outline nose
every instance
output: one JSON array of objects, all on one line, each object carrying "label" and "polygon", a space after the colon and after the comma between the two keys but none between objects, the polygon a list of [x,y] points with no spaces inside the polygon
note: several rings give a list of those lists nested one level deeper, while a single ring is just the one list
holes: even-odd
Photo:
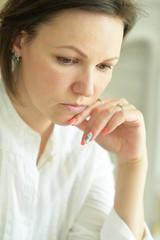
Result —
[{"label": "nose", "polygon": [[72,89],[74,93],[85,96],[86,97],[90,97],[94,95],[95,89],[95,80],[93,75],[93,71],[91,70],[89,71],[83,71],[78,74],[75,78],[74,83],[72,85]]}]

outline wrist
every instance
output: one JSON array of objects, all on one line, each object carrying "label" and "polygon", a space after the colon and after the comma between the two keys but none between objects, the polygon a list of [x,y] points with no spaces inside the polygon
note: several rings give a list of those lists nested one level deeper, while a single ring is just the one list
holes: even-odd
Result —
[{"label": "wrist", "polygon": [[137,169],[141,168],[145,170],[146,169],[147,171],[148,165],[148,160],[147,151],[145,150],[141,156],[136,158],[130,159],[124,159],[119,156],[117,156],[117,168],[122,168],[131,169],[129,168],[133,169],[137,168]]},{"label": "wrist", "polygon": [[143,203],[145,184],[148,165],[147,161],[144,157],[139,159],[133,159],[132,161],[128,160],[123,161],[119,161],[117,165],[116,178],[116,188],[114,205],[115,209],[124,222],[126,223],[136,238],[137,239],[141,239],[142,236],[144,231],[143,225],[144,223],[144,208]]}]

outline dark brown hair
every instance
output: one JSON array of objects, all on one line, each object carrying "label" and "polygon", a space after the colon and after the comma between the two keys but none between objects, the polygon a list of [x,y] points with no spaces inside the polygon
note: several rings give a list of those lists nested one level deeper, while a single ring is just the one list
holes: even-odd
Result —
[{"label": "dark brown hair", "polygon": [[2,78],[4,82],[6,89],[14,95],[15,95],[16,91],[13,79],[12,64],[12,54],[11,50],[13,41],[19,34],[22,30],[26,31],[29,35],[29,40],[33,39],[36,35],[37,31],[39,25],[47,22],[60,11],[67,9],[76,8],[81,9],[92,12],[104,13],[113,17],[118,17],[122,19],[124,24],[124,37],[133,27],[136,21],[138,15],[139,9],[135,1],[129,0],[8,0],[2,9],[0,13],[0,66],[1,70]]}]

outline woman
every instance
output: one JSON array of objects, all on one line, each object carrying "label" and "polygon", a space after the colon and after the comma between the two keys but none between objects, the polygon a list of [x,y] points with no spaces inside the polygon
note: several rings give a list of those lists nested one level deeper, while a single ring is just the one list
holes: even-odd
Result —
[{"label": "woman", "polygon": [[[137,9],[135,4],[129,0],[78,0],[36,0],[32,1],[24,0],[8,0],[0,15],[1,20],[0,35],[0,62],[2,78],[1,84],[0,149],[0,239],[22,239],[47,240],[51,239],[66,240],[85,240],[92,239],[111,240],[153,239],[144,223],[143,204],[143,196],[147,167],[147,157],[144,120],[142,114],[124,99],[108,99],[98,100],[101,94],[111,80],[113,68],[118,61],[123,39],[133,26],[137,15]],[[106,151],[114,152],[117,156],[116,181],[115,191],[114,193],[113,168]]]}]

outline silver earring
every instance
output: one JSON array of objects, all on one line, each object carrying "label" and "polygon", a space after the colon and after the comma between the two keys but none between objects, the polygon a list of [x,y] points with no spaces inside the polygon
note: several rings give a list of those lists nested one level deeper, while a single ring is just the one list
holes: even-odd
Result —
[{"label": "silver earring", "polygon": [[18,62],[20,62],[20,56],[18,56],[15,52],[13,55],[13,61],[17,63]]},{"label": "silver earring", "polygon": [[11,66],[12,71],[13,73],[17,65],[20,61],[20,58],[22,57],[18,56],[15,52],[12,56],[12,59]]}]

